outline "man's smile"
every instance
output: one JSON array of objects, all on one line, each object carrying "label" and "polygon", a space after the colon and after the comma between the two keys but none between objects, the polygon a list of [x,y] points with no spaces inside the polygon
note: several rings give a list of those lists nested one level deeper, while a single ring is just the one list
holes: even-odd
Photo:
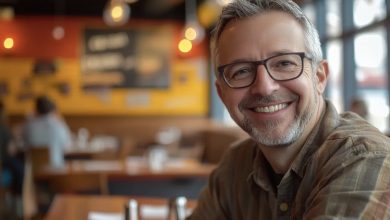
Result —
[{"label": "man's smile", "polygon": [[253,108],[253,112],[254,111],[258,113],[273,113],[283,109],[287,108],[288,104],[286,103],[282,103],[280,104],[273,105],[262,107],[257,107]]}]

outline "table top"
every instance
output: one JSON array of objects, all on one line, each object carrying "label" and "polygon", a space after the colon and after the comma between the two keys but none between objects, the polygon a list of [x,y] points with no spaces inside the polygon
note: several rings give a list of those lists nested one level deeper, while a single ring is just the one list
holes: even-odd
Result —
[{"label": "table top", "polygon": [[[126,204],[128,203],[130,199],[135,199],[138,203],[140,219],[147,220],[151,220],[168,219],[166,218],[168,211],[168,205],[169,201],[166,199],[141,197],[119,196],[102,196],[80,195],[57,195],[54,200],[44,220],[83,220],[106,219],[123,219]],[[189,214],[196,205],[196,201],[190,200],[187,204],[187,214]],[[93,218],[96,217],[102,217],[106,215],[106,218]]]},{"label": "table top", "polygon": [[217,165],[211,164],[203,164],[196,160],[188,158],[172,158],[166,161],[163,166],[157,169],[150,169],[147,158],[141,157],[129,157],[124,160],[75,160],[67,161],[64,167],[58,168],[54,168],[49,166],[39,169],[35,176],[41,179],[49,178],[52,176],[75,174],[91,174],[96,173],[120,177],[147,178],[161,178],[184,177],[207,177]]}]

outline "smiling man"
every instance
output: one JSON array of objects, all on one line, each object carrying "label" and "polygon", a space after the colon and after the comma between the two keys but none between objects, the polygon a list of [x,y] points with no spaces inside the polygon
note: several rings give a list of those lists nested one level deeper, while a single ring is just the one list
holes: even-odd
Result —
[{"label": "smiling man", "polygon": [[333,105],[323,97],[328,77],[328,63],[323,59],[317,31],[294,2],[286,0],[236,0],[225,7],[213,33],[212,48],[217,77],[215,84],[219,95],[235,122],[250,135],[251,139],[246,140],[231,147],[217,168],[210,177],[209,183],[200,196],[198,206],[189,219],[331,219],[335,218],[390,219],[390,140],[367,122],[353,113],[338,114]]}]

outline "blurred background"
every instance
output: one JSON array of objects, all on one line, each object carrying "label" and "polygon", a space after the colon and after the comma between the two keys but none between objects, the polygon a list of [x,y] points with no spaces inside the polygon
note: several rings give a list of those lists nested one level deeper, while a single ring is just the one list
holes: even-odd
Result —
[{"label": "blurred background", "polygon": [[[233,122],[217,95],[214,86],[214,72],[210,58],[209,37],[221,9],[230,0],[0,0],[0,99],[4,105],[4,113],[7,125],[11,130],[15,145],[23,154],[28,144],[23,136],[24,123],[35,115],[35,97],[48,96],[55,103],[58,114],[69,128],[73,146],[64,155],[66,162],[77,160],[113,160],[131,157],[147,157],[154,147],[163,148],[167,157],[189,158],[202,164],[216,164],[229,144],[246,136]],[[389,16],[390,0],[296,0],[319,31],[324,57],[329,61],[330,77],[325,96],[334,103],[339,111],[355,110],[356,104],[364,107],[362,115],[382,132],[389,133],[389,84],[390,60],[388,52],[390,48],[390,21]],[[148,192],[147,183],[143,182],[144,188],[138,191],[126,189],[123,182],[109,183],[108,194],[132,195],[137,192]],[[208,178],[204,178],[192,185],[186,185],[189,197],[195,197]],[[168,186],[160,190],[175,194],[170,183],[159,184]],[[20,217],[22,212],[20,207],[14,209],[14,214]],[[50,172],[42,179],[49,181]],[[152,196],[168,196],[155,192]],[[201,174],[206,177],[210,170]]]},{"label": "blurred background", "polygon": [[[222,7],[230,0],[84,0],[0,0],[0,97],[4,102],[12,123],[17,123],[18,116],[24,117],[32,112],[32,97],[42,94],[46,94],[55,100],[60,110],[70,121],[71,129],[78,129],[72,122],[76,118],[113,117],[137,118],[142,117],[183,117],[210,119],[229,124],[231,120],[216,96],[213,86],[213,73],[209,58],[208,42],[209,34]],[[312,21],[319,29],[325,57],[330,61],[331,75],[326,97],[335,102],[339,111],[349,110],[352,101],[356,98],[363,99],[368,105],[368,120],[384,132],[388,131],[389,118],[388,73],[389,65],[387,53],[388,43],[388,25],[387,12],[389,7],[385,0],[351,0],[347,1],[335,0],[298,1]],[[184,33],[188,27],[193,27],[187,33],[187,38]]]}]

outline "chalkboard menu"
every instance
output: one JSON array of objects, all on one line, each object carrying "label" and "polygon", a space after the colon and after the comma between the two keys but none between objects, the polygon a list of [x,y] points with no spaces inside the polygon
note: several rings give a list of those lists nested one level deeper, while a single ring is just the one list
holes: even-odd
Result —
[{"label": "chalkboard menu", "polygon": [[130,28],[122,29],[96,28],[85,28],[83,35],[83,45],[81,65],[82,69],[82,77],[83,88],[105,87],[116,88],[168,88],[170,85],[170,74],[173,43],[173,29],[169,26],[159,26],[157,27]]}]

